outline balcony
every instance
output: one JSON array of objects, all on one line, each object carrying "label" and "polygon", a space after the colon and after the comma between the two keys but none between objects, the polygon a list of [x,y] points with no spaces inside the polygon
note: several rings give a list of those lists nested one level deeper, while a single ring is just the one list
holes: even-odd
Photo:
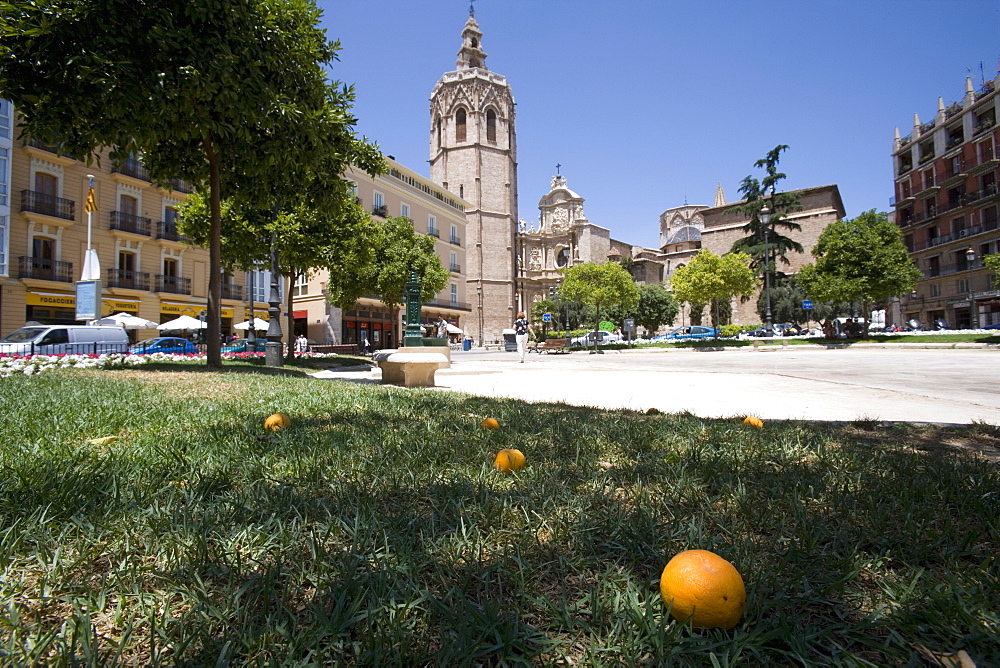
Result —
[{"label": "balcony", "polygon": [[151,233],[151,222],[149,218],[143,217],[128,213],[117,211],[113,211],[109,213],[110,219],[109,229],[112,230],[130,233],[149,237]]},{"label": "balcony", "polygon": [[21,212],[32,212],[66,220],[75,220],[75,201],[61,198],[31,190],[21,190]]},{"label": "balcony", "polygon": [[240,301],[244,300],[244,291],[242,286],[234,284],[222,283],[221,286],[221,297],[224,299],[236,300]]},{"label": "balcony", "polygon": [[129,158],[120,165],[113,166],[111,171],[118,174],[143,181],[150,182],[149,174],[147,170],[137,158]]},{"label": "balcony", "polygon": [[969,192],[965,196],[965,202],[970,204],[988,198],[997,194],[997,184],[992,184],[978,191]]},{"label": "balcony", "polygon": [[451,236],[450,240],[449,238],[449,244],[461,247],[461,241],[459,237],[457,236]]},{"label": "balcony", "polygon": [[450,271],[453,273],[461,273],[461,268],[459,264],[455,263],[450,265]]},{"label": "balcony", "polygon": [[919,162],[921,165],[929,161],[934,159],[936,153],[930,152],[920,157]]},{"label": "balcony", "polygon": [[138,272],[130,270],[110,269],[106,270],[107,282],[107,287],[112,288],[118,288],[147,291],[149,290],[150,280],[150,274],[145,272]]},{"label": "balcony", "polygon": [[[67,162],[76,160],[76,156],[64,151],[59,146],[51,146],[33,138],[25,140],[24,145],[28,147],[49,153],[56,157],[66,159]],[[61,163],[63,161],[56,161]]]},{"label": "balcony", "polygon": [[444,300],[441,301],[436,300],[423,303],[424,306],[445,308],[468,311],[472,310],[470,304],[456,301]]},{"label": "balcony", "polygon": [[386,205],[382,204],[382,205],[373,206],[371,213],[376,216],[384,218],[388,217],[388,211]]},{"label": "balcony", "polygon": [[160,221],[156,225],[156,238],[171,241],[182,241],[182,235],[178,232],[176,224],[172,222]]},{"label": "balcony", "polygon": [[191,295],[191,279],[168,275],[155,275],[156,292],[186,295]]},{"label": "balcony", "polygon": [[428,230],[428,235],[436,238],[440,238],[440,232],[436,229],[432,228]]},{"label": "balcony", "polygon": [[179,192],[189,194],[194,192],[194,188],[192,185],[181,179],[171,179],[168,183],[170,190]]},{"label": "balcony", "polygon": [[22,279],[34,279],[70,283],[74,281],[72,263],[36,258],[28,256],[19,257],[18,277]]}]

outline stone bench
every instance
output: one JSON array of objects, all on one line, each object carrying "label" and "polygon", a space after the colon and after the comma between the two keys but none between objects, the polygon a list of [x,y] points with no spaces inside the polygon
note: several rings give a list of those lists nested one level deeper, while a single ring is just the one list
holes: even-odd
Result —
[{"label": "stone bench", "polygon": [[753,350],[759,350],[761,342],[768,342],[773,343],[776,341],[780,341],[783,348],[789,346],[788,339],[781,337],[759,337],[753,339]]},{"label": "stone bench", "polygon": [[373,355],[373,359],[378,365],[382,372],[382,382],[407,387],[433,387],[435,383],[434,376],[437,369],[449,367],[448,357],[441,353],[413,353],[393,351],[381,351]]}]

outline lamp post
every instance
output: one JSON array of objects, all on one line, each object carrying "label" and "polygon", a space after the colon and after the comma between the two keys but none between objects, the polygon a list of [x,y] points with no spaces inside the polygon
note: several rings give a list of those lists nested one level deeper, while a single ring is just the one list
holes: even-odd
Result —
[{"label": "lamp post", "polygon": [[972,329],[978,329],[978,318],[976,310],[975,295],[972,285],[972,276],[973,264],[976,258],[975,251],[970,247],[966,252],[966,256],[969,274],[968,283],[968,287],[970,307],[970,323]]},{"label": "lamp post", "polygon": [[770,212],[766,204],[761,210],[759,216],[763,226],[765,265],[764,273],[765,283],[765,299],[766,303],[765,320],[765,330],[768,336],[773,336],[773,328],[770,295],[770,289],[769,268],[770,260],[769,256],[768,239],[769,233],[768,226],[770,219]]},{"label": "lamp post", "polygon": [[255,314],[255,297],[254,272],[255,270],[252,266],[249,275],[249,298],[250,308],[248,320],[249,324],[247,335],[247,346],[248,352],[256,352]]},{"label": "lamp post", "polygon": [[478,304],[477,304],[479,325],[478,340],[478,347],[483,347],[483,328],[484,324],[483,317],[483,288],[481,282],[476,288]]}]

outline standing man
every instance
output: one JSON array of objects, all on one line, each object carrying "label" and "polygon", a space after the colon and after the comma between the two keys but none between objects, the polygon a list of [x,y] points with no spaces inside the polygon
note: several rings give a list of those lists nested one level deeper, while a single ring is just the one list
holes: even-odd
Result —
[{"label": "standing man", "polygon": [[513,325],[517,346],[518,353],[520,358],[520,363],[524,363],[527,350],[527,344],[529,333],[533,334],[533,331],[523,311],[519,311]]},{"label": "standing man", "polygon": [[437,333],[437,338],[448,338],[448,325],[447,321],[440,314],[436,323]]}]

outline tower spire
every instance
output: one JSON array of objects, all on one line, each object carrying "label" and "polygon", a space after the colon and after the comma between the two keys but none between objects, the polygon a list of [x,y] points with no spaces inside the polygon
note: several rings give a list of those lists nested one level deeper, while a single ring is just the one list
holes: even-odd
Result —
[{"label": "tower spire", "polygon": [[457,55],[456,70],[462,70],[475,68],[488,69],[484,63],[487,55],[481,48],[482,34],[474,17],[474,7],[470,4],[470,14],[462,32],[462,46]]},{"label": "tower spire", "polygon": [[726,201],[721,183],[722,182],[718,182],[716,191],[715,196],[714,207],[718,207],[726,205]]}]

